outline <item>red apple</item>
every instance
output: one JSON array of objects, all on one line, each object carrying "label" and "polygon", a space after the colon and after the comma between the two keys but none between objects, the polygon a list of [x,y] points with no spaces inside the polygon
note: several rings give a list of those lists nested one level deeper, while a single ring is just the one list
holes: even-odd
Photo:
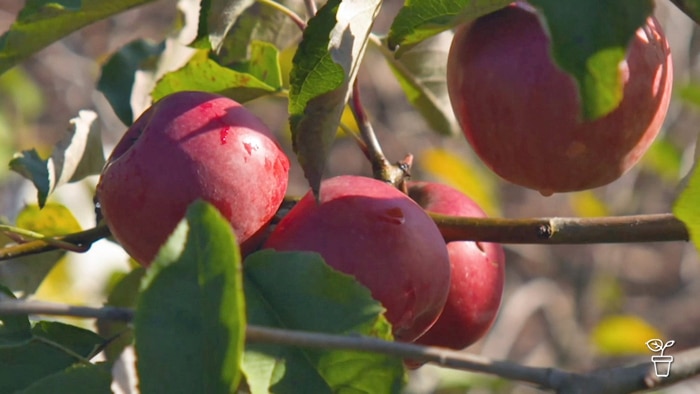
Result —
[{"label": "red apple", "polygon": [[143,265],[149,265],[159,249],[184,215],[189,204],[198,199],[209,201],[229,220],[244,251],[254,247],[256,233],[261,232],[277,211],[286,193],[290,162],[263,122],[238,103],[226,97],[204,92],[179,92],[163,98],[142,114],[127,131],[112,153],[103,170],[97,188],[97,195],[104,218],[113,235],[130,255]]},{"label": "red apple", "polygon": [[310,191],[280,222],[270,235],[264,247],[283,251],[311,251],[319,253],[331,267],[354,277],[371,291],[372,296],[386,307],[386,315],[393,328],[395,338],[404,341],[412,341],[425,332],[437,318],[445,303],[450,279],[450,264],[444,241],[436,225],[422,208],[403,193],[386,183],[370,178],[355,176],[339,176],[322,182],[319,204]]},{"label": "red apple", "polygon": [[658,22],[651,17],[630,43],[625,61],[619,66],[624,85],[623,100],[615,110],[604,117],[591,121],[581,121],[581,106],[574,78],[558,68],[550,57],[550,41],[535,12],[522,6],[513,5],[482,17],[458,29],[454,38],[448,58],[447,74],[448,90],[453,109],[468,141],[486,165],[503,178],[513,183],[540,191],[544,195],[560,192],[583,190],[605,185],[617,179],[632,167],[646,151],[660,130],[668,109],[672,87],[672,61],[668,43]]},{"label": "red apple", "polygon": [[[489,329],[496,317],[500,306],[504,283],[505,258],[503,249],[499,244],[467,241],[454,241],[447,244],[451,267],[451,280],[448,297],[443,311],[433,326],[422,336],[416,340],[418,344],[447,347],[457,349],[465,348],[481,338]],[[409,182],[409,195],[427,211],[452,216],[475,217],[486,217],[485,212],[470,198],[454,188],[442,184],[423,182]]]}]

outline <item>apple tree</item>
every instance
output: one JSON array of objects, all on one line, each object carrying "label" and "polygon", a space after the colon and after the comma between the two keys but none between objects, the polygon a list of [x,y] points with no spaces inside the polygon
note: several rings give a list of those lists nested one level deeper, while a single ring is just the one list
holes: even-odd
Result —
[{"label": "apple tree", "polygon": [[[700,294],[700,175],[692,170],[700,152],[697,129],[700,89],[694,82],[698,51],[690,40],[700,21],[698,0],[653,1],[343,0],[28,0],[23,4],[0,5],[0,158],[9,164],[0,174],[0,393],[222,393],[449,392],[475,390],[494,392],[627,393],[667,386],[690,387],[700,368],[700,310],[693,306]],[[660,356],[674,355],[662,374],[650,344],[664,343]]]}]

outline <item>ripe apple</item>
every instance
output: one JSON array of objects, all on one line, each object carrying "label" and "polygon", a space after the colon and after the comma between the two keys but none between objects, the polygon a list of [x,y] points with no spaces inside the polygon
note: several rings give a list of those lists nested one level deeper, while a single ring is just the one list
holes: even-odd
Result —
[{"label": "ripe apple", "polygon": [[[454,241],[447,244],[451,267],[451,280],[447,300],[442,313],[433,326],[422,336],[416,340],[418,344],[447,347],[457,349],[465,348],[481,338],[489,329],[496,317],[500,306],[504,283],[505,258],[503,249],[499,244],[468,241]],[[475,217],[486,217],[485,212],[470,198],[454,188],[443,184],[427,182],[409,182],[409,196],[416,201],[427,211],[452,216]]]},{"label": "ripe apple", "polygon": [[143,265],[149,265],[159,249],[184,215],[189,204],[200,198],[210,202],[229,220],[244,251],[255,247],[256,234],[262,231],[280,206],[287,189],[289,160],[263,122],[238,103],[226,97],[204,92],[179,92],[166,97],[154,104],[135,121],[116,146],[102,172],[97,188],[97,195],[104,218],[113,235],[130,255]]},{"label": "ripe apple", "polygon": [[289,212],[271,233],[264,246],[281,251],[311,251],[319,253],[331,267],[353,276],[371,291],[372,297],[384,304],[387,318],[392,325],[395,338],[402,341],[412,341],[425,332],[437,318],[446,301],[450,278],[450,265],[445,243],[436,225],[422,208],[405,194],[388,184],[374,179],[356,176],[339,176],[322,181],[318,205],[312,193],[307,193]]},{"label": "ripe apple", "polygon": [[581,121],[581,107],[576,83],[573,77],[558,68],[550,57],[550,41],[535,12],[523,5],[512,5],[478,19],[459,28],[455,34],[448,58],[447,74],[448,90],[453,109],[468,141],[486,165],[503,178],[513,183],[540,191],[543,195],[588,189],[608,184],[621,176],[639,160],[660,130],[668,109],[672,87],[672,61],[668,43],[658,22],[653,18],[649,18],[630,43],[625,62],[620,64],[620,73],[624,82],[623,99],[620,105],[608,115],[593,121]]}]

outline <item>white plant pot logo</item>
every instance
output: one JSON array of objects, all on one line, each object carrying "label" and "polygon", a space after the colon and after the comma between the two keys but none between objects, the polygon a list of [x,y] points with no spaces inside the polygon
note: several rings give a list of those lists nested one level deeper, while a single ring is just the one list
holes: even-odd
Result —
[{"label": "white plant pot logo", "polygon": [[660,354],[651,357],[652,362],[654,363],[655,373],[657,377],[666,377],[670,375],[671,364],[673,361],[673,356],[664,355],[664,351],[675,344],[675,340],[670,340],[665,343],[659,339],[652,339],[646,342],[647,347],[653,352]]}]

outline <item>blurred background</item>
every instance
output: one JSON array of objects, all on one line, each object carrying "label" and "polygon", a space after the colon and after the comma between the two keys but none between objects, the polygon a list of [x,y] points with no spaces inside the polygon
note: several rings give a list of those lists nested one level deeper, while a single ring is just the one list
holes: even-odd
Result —
[{"label": "blurred background", "polygon": [[[554,367],[577,371],[648,361],[652,354],[644,344],[651,338],[676,341],[669,354],[700,345],[700,260],[694,247],[684,242],[613,245],[547,246],[539,245],[506,245],[507,261],[506,289],[498,319],[487,337],[464,351],[535,366]],[[666,32],[673,52],[675,81],[673,103],[661,135],[641,164],[610,186],[584,192],[558,194],[550,197],[500,181],[478,162],[463,136],[444,137],[432,132],[418,112],[410,105],[382,56],[370,48],[360,74],[363,100],[387,156],[394,162],[410,152],[415,156],[413,178],[449,183],[475,198],[490,215],[502,217],[599,216],[669,212],[680,189],[679,185],[692,166],[700,119],[700,104],[698,28],[667,1],[657,1],[657,15]],[[137,38],[148,38],[158,43],[170,35],[179,16],[175,0],[160,0],[87,27],[50,46],[0,77],[0,162],[8,163],[15,152],[33,148],[47,156],[81,108],[97,111],[107,155],[126,129],[96,86],[102,64],[119,48]],[[86,254],[66,254],[39,286],[34,298],[97,306],[103,303],[112,283],[131,268],[128,258],[118,245],[102,239]],[[426,366],[412,373],[408,393],[535,393],[538,389],[483,375]],[[65,232],[95,226],[92,198],[96,176],[77,183],[64,186],[48,201],[64,205],[73,214],[57,213]],[[35,187],[3,165],[0,169],[0,217],[11,224],[22,220],[19,213],[37,202]],[[328,176],[343,174],[371,175],[370,166],[351,138],[337,139],[328,166]],[[264,98],[245,104],[277,132],[281,143],[292,157],[285,99]],[[0,0],[0,33],[8,29],[24,3],[13,0]],[[387,0],[375,30],[384,33],[403,1]],[[288,195],[301,195],[308,189],[298,164],[294,162]],[[700,393],[700,379],[693,379],[662,391],[669,393]],[[27,265],[0,261],[0,283]],[[289,63],[293,48],[283,53]]]}]

